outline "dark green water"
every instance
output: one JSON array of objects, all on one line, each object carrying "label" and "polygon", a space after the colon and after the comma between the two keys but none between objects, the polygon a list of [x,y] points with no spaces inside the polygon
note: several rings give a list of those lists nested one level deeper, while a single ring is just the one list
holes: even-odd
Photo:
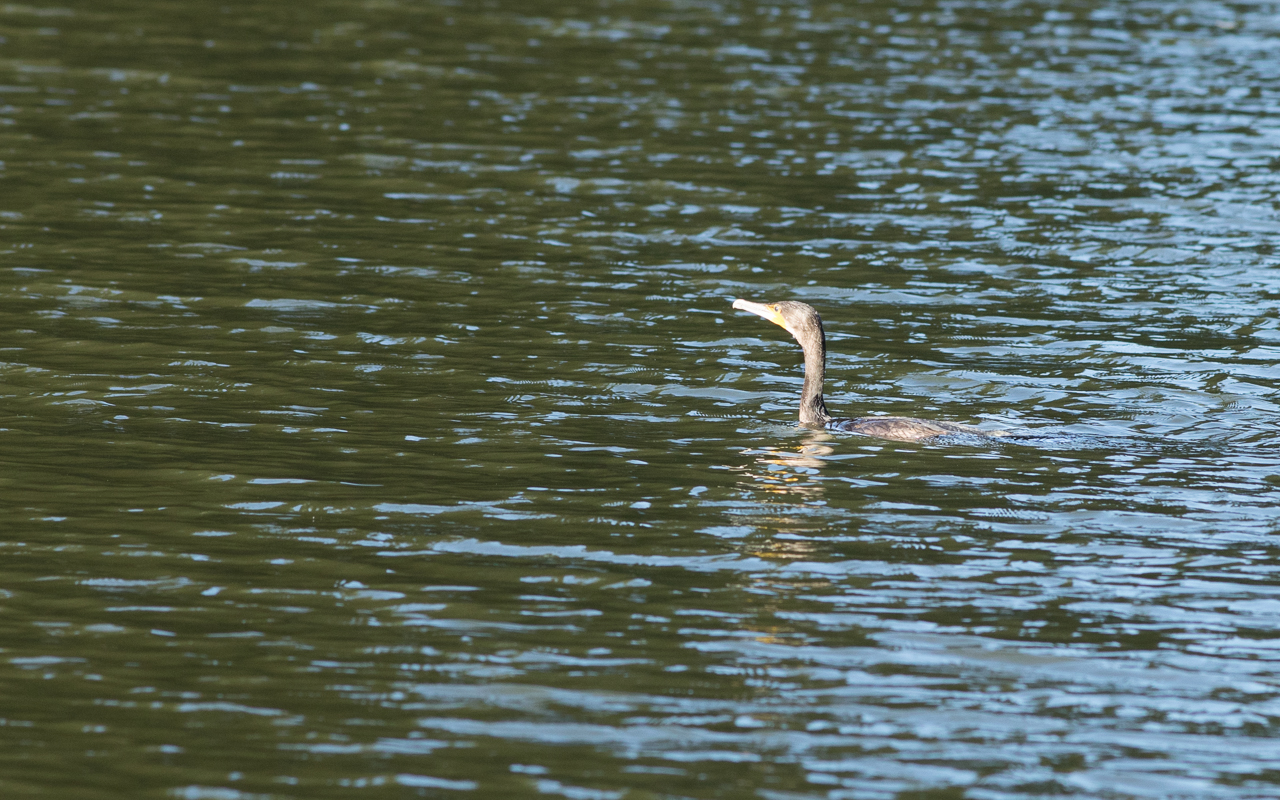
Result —
[{"label": "dark green water", "polygon": [[[1280,366],[1280,215],[1280,17],[1274,4],[1111,2],[738,3],[725,1],[180,3],[75,1],[59,6],[0,4],[0,500],[0,793],[2,797],[248,799],[559,796],[573,800],[668,798],[1266,798],[1280,793]],[[729,308],[732,298],[806,300],[823,313],[830,347],[827,405],[843,415],[910,414],[1013,430],[1015,438],[904,444],[796,428],[800,352],[784,331]]]}]

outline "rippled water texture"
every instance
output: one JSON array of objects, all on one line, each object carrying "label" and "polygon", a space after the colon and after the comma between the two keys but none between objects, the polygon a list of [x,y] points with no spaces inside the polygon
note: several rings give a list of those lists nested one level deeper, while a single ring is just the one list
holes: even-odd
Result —
[{"label": "rippled water texture", "polygon": [[[6,797],[204,800],[558,796],[574,800],[669,798],[1268,798],[1280,794],[1280,621],[1277,190],[1280,186],[1280,10],[1272,3],[1037,2],[805,3],[696,0],[224,3],[74,1],[62,6],[0,4],[0,499],[0,794]],[[826,403],[839,416],[914,415],[1014,431],[1006,440],[963,437],[912,445],[796,427],[801,353],[785,331],[729,307],[733,298],[808,301],[823,314],[831,350]]]}]

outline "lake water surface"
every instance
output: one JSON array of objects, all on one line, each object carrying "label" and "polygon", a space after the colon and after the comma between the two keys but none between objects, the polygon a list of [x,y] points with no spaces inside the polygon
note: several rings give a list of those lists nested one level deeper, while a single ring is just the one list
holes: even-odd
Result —
[{"label": "lake water surface", "polygon": [[[214,3],[71,0],[60,5],[0,4],[0,499],[0,792],[4,797],[214,800],[431,797],[698,798],[1268,798],[1280,793],[1280,217],[1280,15],[1274,3],[924,0],[914,3],[657,0]],[[734,298],[808,301],[824,315],[830,350],[827,404],[837,415],[915,415],[1014,431],[1008,439],[955,438],[911,445],[796,427],[801,353],[785,331],[729,307]]]}]

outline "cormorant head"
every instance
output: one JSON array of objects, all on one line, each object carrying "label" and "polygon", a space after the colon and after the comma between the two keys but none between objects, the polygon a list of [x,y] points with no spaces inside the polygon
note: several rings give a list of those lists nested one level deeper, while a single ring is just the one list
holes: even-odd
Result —
[{"label": "cormorant head", "polygon": [[814,308],[804,303],[795,301],[783,301],[772,303],[758,303],[737,298],[733,303],[733,308],[747,311],[758,315],[782,327],[792,334],[802,346],[814,342],[825,343],[821,319]]}]

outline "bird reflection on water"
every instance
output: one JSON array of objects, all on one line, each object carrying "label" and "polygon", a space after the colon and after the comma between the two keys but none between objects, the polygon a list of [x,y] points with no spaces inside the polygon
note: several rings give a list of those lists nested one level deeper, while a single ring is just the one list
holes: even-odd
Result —
[{"label": "bird reflection on water", "polygon": [[824,558],[831,521],[825,508],[824,487],[818,472],[828,465],[826,458],[836,452],[828,443],[836,437],[815,431],[806,434],[801,444],[793,449],[774,447],[742,451],[753,460],[731,469],[745,478],[738,484],[751,499],[751,516],[745,520],[755,532],[741,543],[741,552],[778,565],[780,570],[762,571],[749,576],[744,583],[756,596],[760,613],[739,621],[738,629],[762,644],[794,645],[808,640],[807,633],[792,626],[777,614],[784,608],[784,598],[807,593],[822,593],[831,590],[831,581],[804,569],[794,574],[785,568],[788,564],[806,561],[820,561]]},{"label": "bird reflection on water", "polygon": [[810,557],[816,552],[812,539],[827,528],[822,509],[826,505],[824,483],[818,479],[819,470],[827,465],[826,458],[836,451],[828,443],[835,437],[821,432],[813,432],[793,451],[776,448],[743,451],[755,457],[752,462],[733,469],[746,478],[740,485],[755,497],[759,510],[750,520],[751,525],[766,537],[753,541],[747,550],[762,558],[795,560]]}]

